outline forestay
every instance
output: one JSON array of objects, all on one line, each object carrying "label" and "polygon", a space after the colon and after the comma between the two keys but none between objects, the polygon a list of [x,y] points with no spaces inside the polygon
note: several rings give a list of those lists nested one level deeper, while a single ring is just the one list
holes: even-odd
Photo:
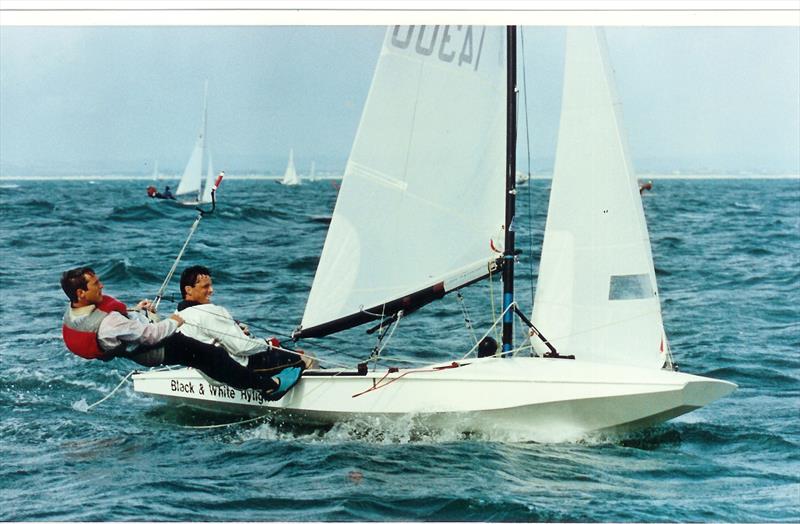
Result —
[{"label": "forestay", "polygon": [[[577,359],[657,368],[663,366],[668,352],[665,339],[648,234],[637,183],[629,157],[619,101],[614,85],[603,31],[591,28],[577,28],[568,30],[561,118],[551,194],[532,320],[562,354],[573,354]],[[547,351],[534,341],[540,354]]]},{"label": "forestay", "polygon": [[298,336],[320,336],[371,320],[399,309],[412,310],[452,289],[486,276],[497,255],[490,243],[502,238],[505,137],[505,60],[503,27],[449,26],[395,26],[388,29],[348,163]]}]

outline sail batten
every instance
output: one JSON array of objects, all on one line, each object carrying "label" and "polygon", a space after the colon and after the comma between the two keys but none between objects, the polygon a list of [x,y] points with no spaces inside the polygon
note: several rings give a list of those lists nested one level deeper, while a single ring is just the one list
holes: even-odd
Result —
[{"label": "sail batten", "polygon": [[492,249],[492,239],[501,238],[504,216],[505,79],[504,32],[502,27],[446,26],[395,26],[388,29],[343,178],[333,215],[301,325],[317,326],[356,316],[367,306],[386,304],[445,281],[445,277],[465,267],[484,266],[497,255]]}]

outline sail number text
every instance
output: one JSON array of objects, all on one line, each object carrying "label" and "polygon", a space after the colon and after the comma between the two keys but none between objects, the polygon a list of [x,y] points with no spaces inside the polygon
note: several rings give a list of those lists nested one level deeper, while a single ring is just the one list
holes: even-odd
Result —
[{"label": "sail number text", "polygon": [[[466,64],[477,70],[480,59],[486,28],[482,27],[474,32],[472,26],[416,26],[394,26],[390,41],[391,45],[399,49],[409,49],[422,56],[434,56],[443,62],[454,63],[460,66]],[[473,34],[479,31],[479,35]]]}]

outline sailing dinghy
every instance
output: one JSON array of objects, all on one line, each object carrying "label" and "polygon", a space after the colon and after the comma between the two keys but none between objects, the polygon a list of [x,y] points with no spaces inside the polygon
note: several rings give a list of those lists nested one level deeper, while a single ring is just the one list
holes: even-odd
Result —
[{"label": "sailing dinghy", "polygon": [[284,185],[291,186],[300,185],[301,181],[296,171],[293,159],[293,149],[290,149],[289,158],[288,163],[283,177],[280,182]]},{"label": "sailing dinghy", "polygon": [[208,148],[207,139],[207,108],[208,80],[205,85],[202,121],[194,147],[181,178],[175,194],[179,198],[179,202],[184,205],[196,205],[206,203],[211,203],[211,194],[214,187],[215,179],[211,154]]},{"label": "sailing dinghy", "polygon": [[[513,290],[516,117],[516,28],[464,26],[395,26],[388,29],[345,173],[297,339],[322,337],[372,321],[386,326],[453,291],[501,271],[503,278],[502,349],[494,358],[455,358],[412,369],[327,369],[306,371],[297,386],[278,402],[265,403],[257,393],[211,384],[192,368],[135,373],[134,390],[177,402],[227,412],[287,414],[308,423],[331,423],[361,417],[415,418],[426,426],[539,439],[559,439],[596,432],[624,432],[653,425],[701,407],[735,390],[734,383],[678,372],[672,364],[662,322],[647,228],[629,159],[602,31],[591,28],[569,29],[561,126],[532,325],[515,304]],[[513,328],[516,317],[531,328],[522,345],[514,343]],[[435,337],[426,351],[437,354]]]}]

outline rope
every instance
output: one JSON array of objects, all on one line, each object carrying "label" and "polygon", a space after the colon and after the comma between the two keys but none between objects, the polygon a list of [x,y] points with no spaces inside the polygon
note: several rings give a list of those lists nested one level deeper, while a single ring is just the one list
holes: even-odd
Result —
[{"label": "rope", "polygon": [[[595,326],[591,328],[580,331],[576,331],[559,337],[547,337],[551,343],[568,339],[574,336],[592,332],[611,326],[624,323],[646,317],[655,315],[657,313],[650,311],[637,315],[628,317],[615,321]],[[661,326],[663,328],[663,322]]]},{"label": "rope", "polygon": [[159,289],[156,297],[153,302],[152,311],[156,311],[162,299],[163,294],[177,267],[188,245],[190,240],[204,215],[214,213],[216,206],[216,199],[215,195],[217,189],[221,183],[224,176],[224,172],[220,172],[215,181],[211,193],[211,202],[212,206],[210,211],[205,211],[201,208],[197,206],[198,215],[190,229],[189,233],[167,276]]},{"label": "rope", "polygon": [[456,294],[457,299],[461,307],[465,322],[466,327],[468,331],[472,337],[475,344],[478,345],[478,340],[475,334],[469,314],[463,296],[460,291],[457,291]]},{"label": "rope", "polygon": [[[267,417],[270,414],[265,414],[246,420],[229,423],[212,425],[194,426],[187,426],[183,425],[179,427],[194,429],[208,429],[233,426],[243,424]],[[87,412],[96,406],[106,401],[119,390],[119,389],[131,376],[136,371],[130,371],[110,393],[100,400],[88,406],[85,410]]]},{"label": "rope", "polygon": [[[231,338],[233,335],[195,323],[185,321],[183,324],[198,328],[221,339],[226,337]],[[285,348],[280,346],[274,346],[265,340],[257,338],[250,338],[250,340],[256,344],[263,346],[265,350],[270,349],[282,351],[286,353],[296,354],[296,351],[289,348]],[[324,364],[334,367],[345,367],[345,365],[331,360],[321,358],[311,354],[300,348],[295,348],[300,351],[304,351],[304,356],[307,358],[317,362],[321,365]],[[210,314],[215,314],[224,318],[229,318],[216,313],[206,312]],[[281,369],[280,368],[271,368],[269,369]],[[258,371],[263,371],[259,369]]]},{"label": "rope", "polygon": [[130,377],[135,371],[130,371],[122,380],[110,393],[100,400],[94,403],[87,407],[85,411],[87,412],[96,406],[102,403],[112,396]]},{"label": "rope", "polygon": [[[490,306],[493,318],[493,322],[492,327],[495,327],[498,321],[497,317],[495,315],[495,309],[494,288],[493,277],[492,272],[489,272],[489,276],[488,281],[489,286]],[[495,328],[495,339],[500,338]]]},{"label": "rope", "polygon": [[177,267],[194,233],[199,225],[200,221],[203,217],[203,213],[200,212],[190,229],[189,233],[182,247],[171,268],[157,293],[156,297],[153,302],[153,309],[156,310],[162,299],[163,294]]},{"label": "rope", "polygon": [[[214,334],[219,339],[227,337],[231,339],[235,337],[229,333],[217,330],[196,323],[184,321],[184,324],[190,326],[198,328],[207,333]],[[265,350],[269,349],[286,352],[285,353],[297,354],[297,352],[291,349],[272,345],[268,341],[257,338],[249,338],[250,341],[258,345],[263,346]],[[328,362],[328,361],[304,352],[304,356],[319,363]],[[269,368],[272,369],[280,369],[286,366],[282,366],[277,368]]]},{"label": "rope", "polygon": [[271,414],[267,413],[269,414],[260,415],[246,420],[220,424],[204,425],[190,426],[184,425],[178,426],[187,429],[213,429],[218,428],[229,427],[248,423],[271,416]]},{"label": "rope", "polygon": [[352,395],[352,398],[354,398],[392,384],[402,378],[413,373],[434,372],[441,371],[447,369],[451,369],[459,366],[459,364],[454,361],[451,365],[439,367],[431,369],[411,370],[405,372],[384,384],[382,382],[387,378],[390,373],[398,371],[394,368],[390,368],[385,375],[369,388],[359,393]]},{"label": "rope", "polygon": [[[497,325],[502,319],[506,312],[510,310],[512,307],[516,307],[516,302],[512,302],[502,313],[494,322],[484,334],[480,341],[491,333],[493,329],[495,329]],[[477,348],[479,344],[478,340],[472,347],[461,359],[462,360],[468,358]]]},{"label": "rope", "polygon": [[374,362],[373,371],[377,368],[377,363],[380,358],[380,355],[383,349],[387,347],[400,321],[403,317],[403,313],[402,310],[396,313],[396,319],[393,324],[391,329],[388,333],[390,337],[381,345],[382,340],[386,333],[381,328],[375,348],[372,351],[368,360]]}]

